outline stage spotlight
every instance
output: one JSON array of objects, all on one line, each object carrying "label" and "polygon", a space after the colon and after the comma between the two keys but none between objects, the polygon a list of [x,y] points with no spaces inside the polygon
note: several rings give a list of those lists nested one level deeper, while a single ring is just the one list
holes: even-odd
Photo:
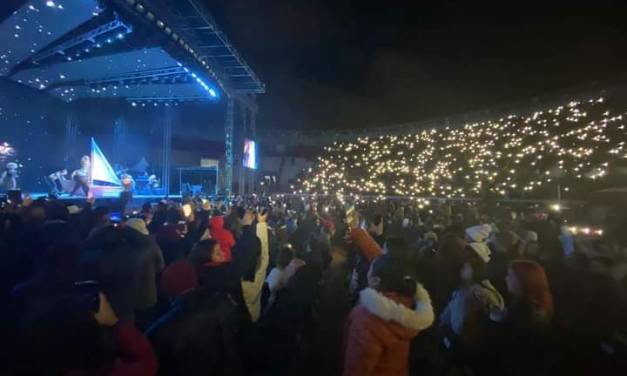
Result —
[{"label": "stage spotlight", "polygon": [[46,0],[46,6],[50,7],[54,7],[57,5],[53,2],[55,1],[48,0],[47,2]]},{"label": "stage spotlight", "polygon": [[122,39],[124,38],[124,34],[122,33],[118,33],[117,36],[118,39]]},{"label": "stage spotlight", "polygon": [[131,102],[132,107],[136,107],[137,105],[137,103],[135,102]]},{"label": "stage spotlight", "polygon": [[109,38],[105,41],[110,44],[112,43],[112,39],[110,38]]},{"label": "stage spotlight", "polygon": [[213,88],[210,88],[208,91],[211,97],[216,98],[217,96],[217,94]]}]

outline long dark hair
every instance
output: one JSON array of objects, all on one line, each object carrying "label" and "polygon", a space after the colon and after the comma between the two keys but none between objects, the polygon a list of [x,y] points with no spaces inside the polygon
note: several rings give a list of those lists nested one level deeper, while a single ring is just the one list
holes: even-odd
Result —
[{"label": "long dark hair", "polygon": [[479,283],[487,278],[487,265],[476,253],[470,246],[466,246],[465,252],[466,252],[465,258],[465,262],[460,266],[462,266],[468,263],[472,270],[472,283]]},{"label": "long dark hair", "polygon": [[193,265],[198,268],[211,261],[212,252],[215,245],[217,241],[213,239],[206,239],[198,242],[194,245],[188,257],[188,261]]},{"label": "long dark hair", "polygon": [[414,297],[416,290],[416,277],[413,265],[409,256],[402,252],[389,252],[375,259],[371,267],[371,273],[373,277],[378,277],[380,281],[378,289],[384,292],[391,292],[400,294],[407,297]]},{"label": "long dark hair", "polygon": [[521,300],[529,305],[536,310],[540,310],[551,316],[553,313],[553,300],[546,274],[541,265],[533,261],[527,260],[515,260],[510,264],[510,268],[517,278],[521,286],[522,292]]}]

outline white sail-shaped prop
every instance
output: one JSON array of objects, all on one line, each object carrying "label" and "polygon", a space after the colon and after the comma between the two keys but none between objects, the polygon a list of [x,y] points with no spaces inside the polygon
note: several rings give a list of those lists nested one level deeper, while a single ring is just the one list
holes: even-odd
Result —
[{"label": "white sail-shaped prop", "polygon": [[115,173],[113,169],[93,138],[91,140],[91,184],[95,186],[101,185],[105,183],[109,185],[121,186],[122,184],[120,180]]}]

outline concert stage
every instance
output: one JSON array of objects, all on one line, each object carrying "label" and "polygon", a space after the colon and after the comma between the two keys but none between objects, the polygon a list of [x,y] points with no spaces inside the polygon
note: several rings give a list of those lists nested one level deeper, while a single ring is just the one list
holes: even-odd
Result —
[{"label": "concert stage", "polygon": [[[257,108],[256,95],[265,93],[265,87],[215,21],[202,0],[18,0],[0,8],[0,122],[4,126],[0,138],[0,170],[10,162],[19,164],[17,186],[0,190],[19,189],[25,192],[45,192],[49,184],[48,177],[59,171],[68,170],[66,182],[80,166],[81,157],[92,155],[92,163],[98,163],[89,149],[90,137],[96,139],[118,178],[113,177],[109,168],[98,170],[91,180],[104,182],[107,189],[124,181],[124,175],[131,175],[137,186],[136,199],[156,199],[140,178],[155,177],[164,196],[176,197],[182,190],[178,173],[182,169],[207,167],[206,161],[216,161],[215,193],[230,195],[238,177],[243,178],[241,158],[245,138],[254,140]],[[99,193],[99,189],[89,189],[104,199],[118,196],[120,191]],[[144,169],[133,169],[142,162]]]}]

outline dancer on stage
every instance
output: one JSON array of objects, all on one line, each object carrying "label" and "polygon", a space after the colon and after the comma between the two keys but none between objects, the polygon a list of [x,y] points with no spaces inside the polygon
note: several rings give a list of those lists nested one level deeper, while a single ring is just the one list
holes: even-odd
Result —
[{"label": "dancer on stage", "polygon": [[6,168],[4,172],[0,176],[0,190],[5,191],[14,190],[18,189],[18,181],[17,183],[18,175],[18,164],[14,162],[10,162],[6,164]]},{"label": "dancer on stage", "polygon": [[85,155],[81,159],[81,168],[73,172],[71,176],[75,183],[74,187],[70,195],[75,195],[78,190],[82,189],[85,195],[88,196],[90,187],[89,186],[89,181],[91,170],[91,162],[90,157]]}]

